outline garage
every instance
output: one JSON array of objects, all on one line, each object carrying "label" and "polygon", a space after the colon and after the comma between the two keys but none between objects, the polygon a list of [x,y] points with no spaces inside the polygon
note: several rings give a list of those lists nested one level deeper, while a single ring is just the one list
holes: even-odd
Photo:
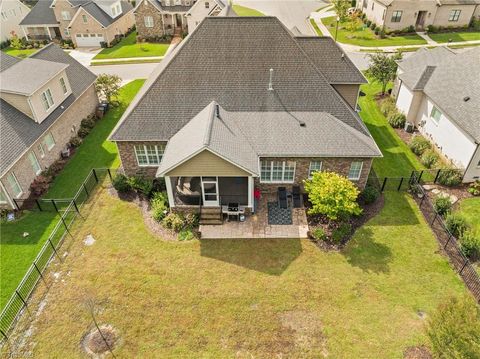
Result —
[{"label": "garage", "polygon": [[77,47],[100,47],[100,43],[104,41],[104,38],[102,34],[95,34],[92,33],[88,34],[76,34],[76,41]]}]

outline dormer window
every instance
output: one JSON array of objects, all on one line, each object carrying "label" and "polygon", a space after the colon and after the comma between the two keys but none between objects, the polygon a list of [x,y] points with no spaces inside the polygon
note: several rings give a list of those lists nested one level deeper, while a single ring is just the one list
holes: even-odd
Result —
[{"label": "dormer window", "polygon": [[121,12],[121,8],[120,4],[117,4],[116,8],[117,6],[117,13],[120,14]]},{"label": "dormer window", "polygon": [[111,8],[113,16],[115,17],[117,13],[117,10],[115,6],[114,6]]},{"label": "dormer window", "polygon": [[66,83],[63,77],[60,78],[60,83],[64,94],[66,94],[68,91],[66,84]]},{"label": "dormer window", "polygon": [[71,20],[71,15],[69,11],[63,11],[61,12],[62,18],[63,20],[67,21]]},{"label": "dormer window", "polygon": [[50,89],[48,89],[42,93],[41,96],[42,101],[45,111],[48,111],[54,104],[52,95]]}]

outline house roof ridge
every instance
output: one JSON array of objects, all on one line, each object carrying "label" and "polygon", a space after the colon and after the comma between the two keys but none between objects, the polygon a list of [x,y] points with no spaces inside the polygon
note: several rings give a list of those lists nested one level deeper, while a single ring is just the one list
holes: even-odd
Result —
[{"label": "house roof ridge", "polygon": [[204,139],[203,144],[208,147],[210,145],[213,122],[215,118],[215,106],[218,105],[215,101],[213,101],[207,106],[209,107],[208,124],[206,128],[206,131],[204,135]]}]

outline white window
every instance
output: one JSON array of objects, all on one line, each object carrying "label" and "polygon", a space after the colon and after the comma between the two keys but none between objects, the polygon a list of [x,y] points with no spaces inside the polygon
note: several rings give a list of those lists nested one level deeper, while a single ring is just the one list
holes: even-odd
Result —
[{"label": "white window", "polygon": [[40,157],[43,158],[45,155],[44,149],[42,144],[40,142],[37,146],[38,152],[40,153]]},{"label": "white window", "polygon": [[37,158],[34,152],[32,151],[31,151],[28,156],[35,174],[37,175],[40,174],[41,170],[41,168]]},{"label": "white window", "polygon": [[83,23],[85,23],[85,25],[88,21],[87,17],[84,13],[82,16]]},{"label": "white window", "polygon": [[1,12],[1,15],[4,20],[7,20],[8,18],[7,13],[5,12]]},{"label": "white window", "polygon": [[148,28],[152,28],[154,26],[153,17],[151,16],[145,16],[144,19],[145,26]]},{"label": "white window", "polygon": [[322,167],[322,162],[320,161],[311,161],[310,163],[308,175],[309,178],[312,178],[313,173],[321,171]]},{"label": "white window", "polygon": [[432,109],[430,116],[431,119],[437,124],[438,124],[441,118],[442,114],[435,106]]},{"label": "white window", "polygon": [[8,203],[7,198],[5,194],[1,189],[0,192],[0,204],[4,204]]},{"label": "white window", "polygon": [[294,181],[295,171],[295,165],[296,165],[294,161],[261,161],[261,182],[283,183],[281,182],[291,183]]},{"label": "white window", "polygon": [[348,179],[353,180],[359,180],[360,178],[363,165],[363,162],[355,161],[351,163],[351,165],[348,176]]},{"label": "white window", "polygon": [[50,151],[55,145],[55,141],[53,137],[52,133],[48,133],[44,138],[44,143],[48,151]]},{"label": "white window", "polygon": [[61,14],[63,20],[67,21],[71,20],[71,15],[69,11],[62,11]]},{"label": "white window", "polygon": [[18,198],[23,194],[23,192],[14,173],[12,171],[7,177],[7,179],[14,195],[17,199]]},{"label": "white window", "polygon": [[457,22],[459,19],[460,13],[461,15],[461,10],[452,10],[449,15],[448,21]]},{"label": "white window", "polygon": [[391,22],[400,22],[401,20],[403,11],[402,11],[396,10],[398,11],[393,11],[392,15]]},{"label": "white window", "polygon": [[70,36],[70,29],[68,28],[64,28],[64,33],[66,36]]},{"label": "white window", "polygon": [[50,89],[48,89],[42,93],[41,96],[42,101],[45,111],[48,111],[53,105],[54,104],[52,95]]},{"label": "white window", "polygon": [[66,83],[63,77],[60,78],[60,83],[64,94],[66,94],[68,91],[66,84]]},{"label": "white window", "polygon": [[164,150],[164,146],[150,145],[135,145],[134,148],[137,160],[137,164],[140,166],[156,166],[160,165],[163,156]]},{"label": "white window", "polygon": [[205,2],[205,8],[209,8],[209,2]]}]

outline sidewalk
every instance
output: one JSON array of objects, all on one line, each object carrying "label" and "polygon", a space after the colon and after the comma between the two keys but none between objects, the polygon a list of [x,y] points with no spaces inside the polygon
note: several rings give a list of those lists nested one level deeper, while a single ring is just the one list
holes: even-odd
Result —
[{"label": "sidewalk", "polygon": [[123,58],[100,59],[92,59],[90,63],[91,64],[98,64],[104,62],[104,63],[121,62],[128,62],[139,61],[139,62],[147,60],[158,60],[159,63],[167,54],[171,47],[168,48],[166,55],[162,56],[139,57]]}]

